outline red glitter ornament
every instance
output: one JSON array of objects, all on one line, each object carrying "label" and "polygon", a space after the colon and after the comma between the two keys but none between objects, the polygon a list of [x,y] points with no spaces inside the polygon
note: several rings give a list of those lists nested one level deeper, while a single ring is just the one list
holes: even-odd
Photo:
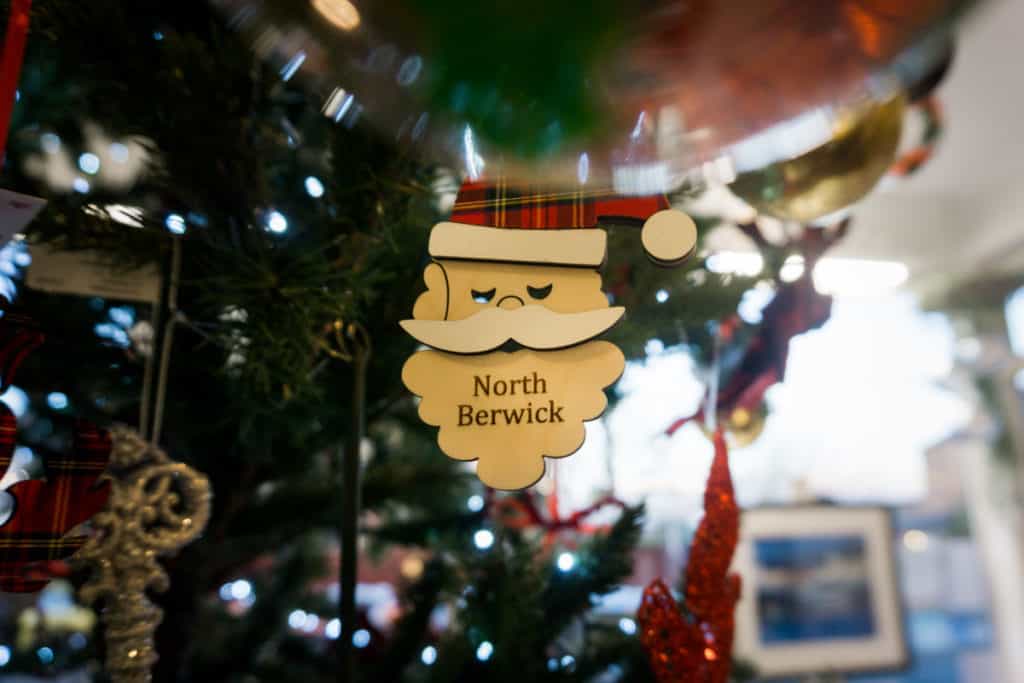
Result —
[{"label": "red glitter ornament", "polygon": [[658,683],[726,683],[730,670],[734,628],[734,610],[740,594],[740,577],[728,571],[738,539],[739,527],[739,509],[736,503],[729,469],[727,449],[722,430],[714,433],[715,453],[705,492],[705,513],[692,542],[685,576],[684,603],[681,607],[660,578],[646,587],[638,615],[641,641],[648,655]]}]

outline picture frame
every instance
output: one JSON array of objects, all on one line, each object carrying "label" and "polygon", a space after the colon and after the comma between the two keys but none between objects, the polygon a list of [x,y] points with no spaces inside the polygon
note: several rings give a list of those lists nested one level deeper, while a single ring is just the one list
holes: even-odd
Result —
[{"label": "picture frame", "polygon": [[903,669],[910,663],[896,568],[891,514],[884,507],[802,506],[752,509],[742,514],[740,541],[733,565],[743,578],[742,596],[737,608],[736,655],[753,662],[761,678],[769,678],[832,673],[836,674]]}]

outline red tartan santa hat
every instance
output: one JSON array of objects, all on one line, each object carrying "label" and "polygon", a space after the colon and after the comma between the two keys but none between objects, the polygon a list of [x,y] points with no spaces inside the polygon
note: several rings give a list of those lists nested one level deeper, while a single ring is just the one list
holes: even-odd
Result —
[{"label": "red tartan santa hat", "polygon": [[432,257],[553,265],[597,267],[604,263],[607,247],[606,233],[598,225],[642,225],[642,242],[647,255],[658,265],[677,265],[691,255],[695,248],[697,233],[693,220],[682,212],[672,209],[665,195],[626,197],[607,189],[576,188],[563,190],[511,185],[503,180],[488,182],[465,182],[460,189],[449,222],[438,223],[430,235],[429,252]]}]

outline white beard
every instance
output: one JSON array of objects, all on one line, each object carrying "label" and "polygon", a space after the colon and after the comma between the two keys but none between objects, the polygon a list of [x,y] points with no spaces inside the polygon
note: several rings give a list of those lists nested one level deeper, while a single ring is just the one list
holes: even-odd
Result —
[{"label": "white beard", "polygon": [[621,306],[574,313],[559,313],[537,304],[514,309],[487,308],[466,319],[456,320],[405,320],[400,323],[404,330],[423,344],[447,352],[465,354],[485,353],[496,349],[511,341],[533,350],[551,350],[569,347],[589,340],[608,330],[620,320],[626,310]]}]

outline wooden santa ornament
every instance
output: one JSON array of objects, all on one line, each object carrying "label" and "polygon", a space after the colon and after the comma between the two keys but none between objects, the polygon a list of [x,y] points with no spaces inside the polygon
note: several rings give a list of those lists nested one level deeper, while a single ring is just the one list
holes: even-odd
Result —
[{"label": "wooden santa ornament", "polygon": [[451,220],[434,226],[428,247],[432,262],[423,273],[427,290],[415,302],[412,320],[401,321],[402,328],[429,349],[415,352],[402,369],[403,383],[422,399],[418,413],[426,423],[439,427],[438,444],[449,457],[460,460],[478,460],[477,475],[487,486],[509,490],[527,488],[544,476],[544,457],[561,458],[576,452],[585,440],[584,422],[599,417],[607,407],[604,389],[614,383],[624,370],[624,356],[614,344],[594,339],[620,321],[626,309],[610,306],[598,273],[606,258],[606,234],[598,224],[641,224],[644,249],[655,263],[671,266],[682,262],[694,251],[697,236],[694,222],[683,213],[669,208],[666,197],[620,197],[609,191],[541,191],[501,183],[464,183],[456,200]]}]

